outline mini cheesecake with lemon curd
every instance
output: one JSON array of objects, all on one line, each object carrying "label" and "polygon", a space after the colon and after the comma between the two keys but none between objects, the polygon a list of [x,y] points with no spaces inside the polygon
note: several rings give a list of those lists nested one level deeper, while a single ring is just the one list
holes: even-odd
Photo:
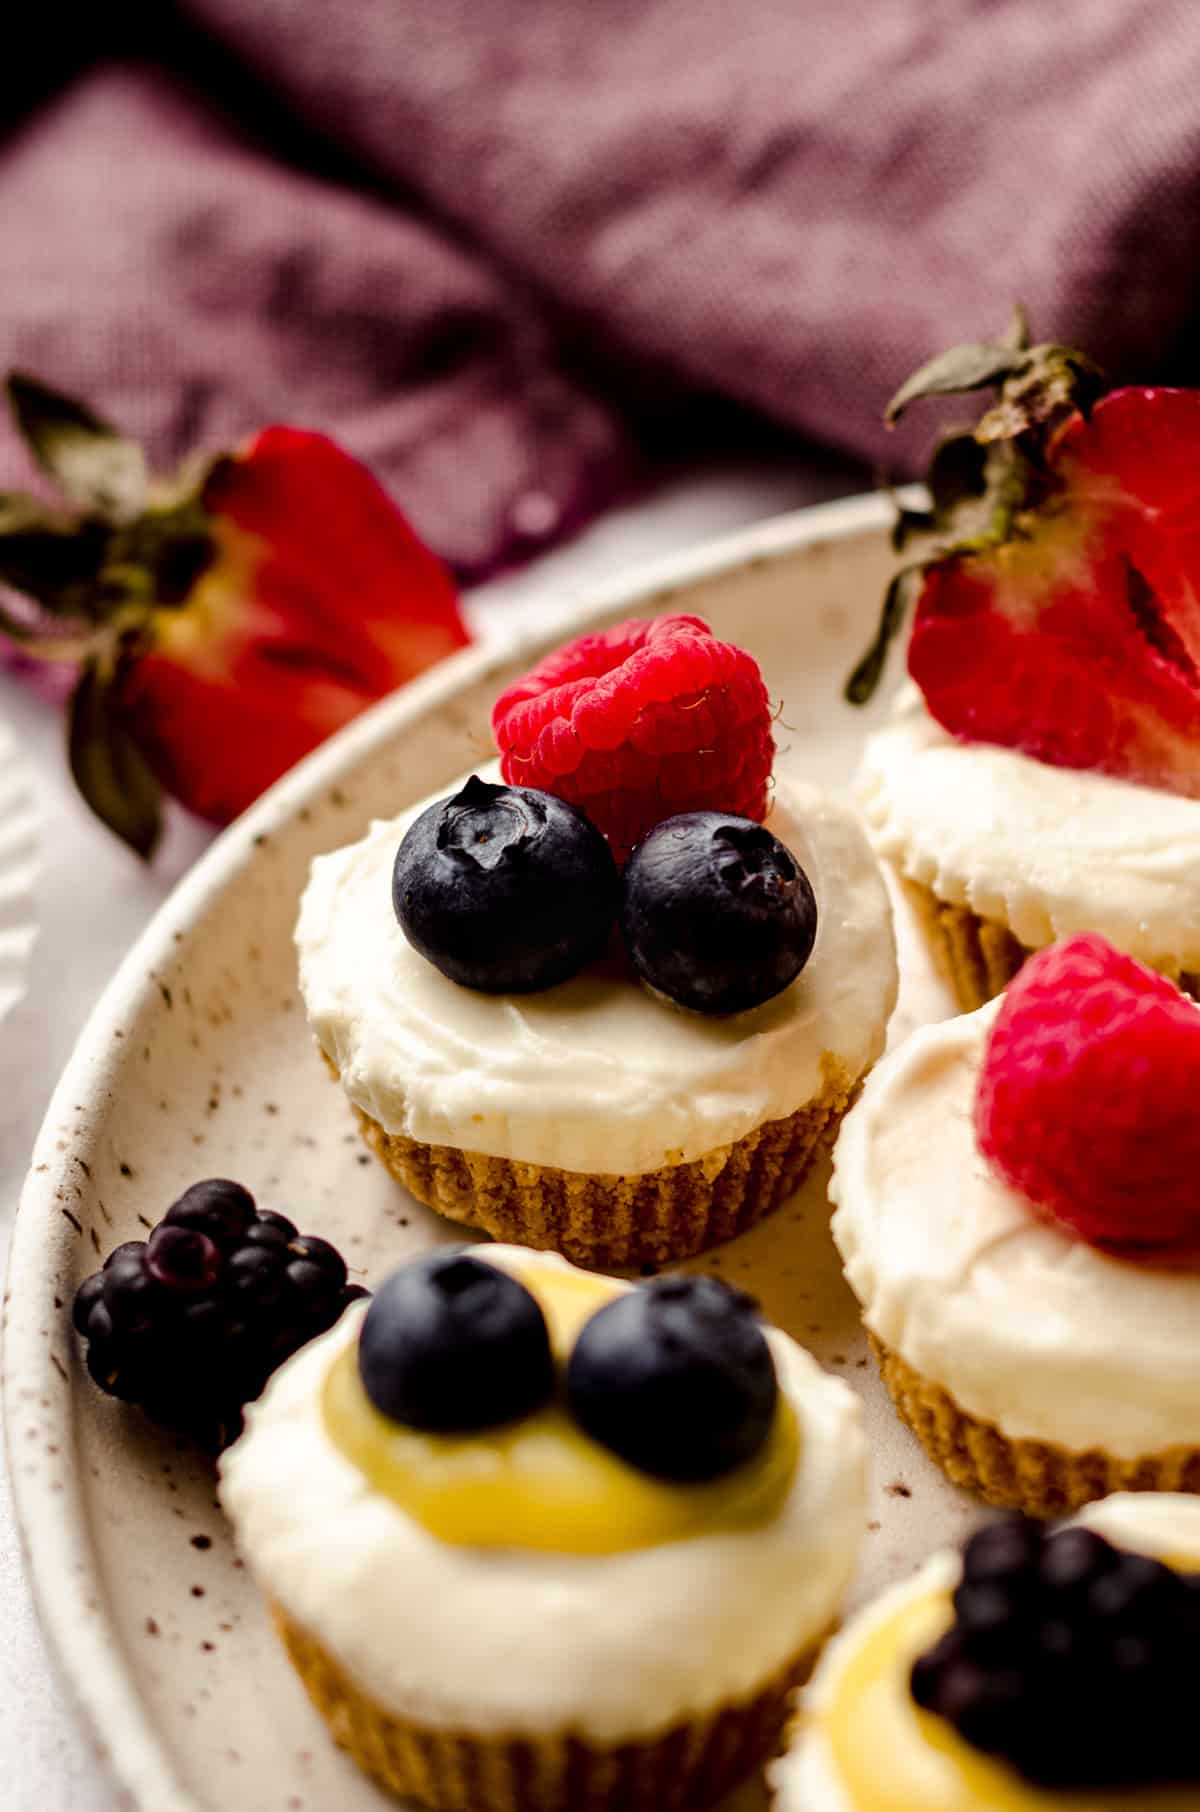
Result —
[{"label": "mini cheesecake with lemon curd", "polygon": [[222,1465],[221,1494],[246,1560],[268,1598],[292,1659],[339,1742],[382,1784],[434,1807],[494,1812],[706,1804],[773,1752],[793,1690],[836,1620],[865,1528],[864,1448],[857,1399],[779,1331],[760,1327],[747,1300],[713,1279],[665,1278],[637,1287],[581,1273],[557,1257],[512,1247],[438,1253],[393,1275],[365,1314],[356,1310],[277,1375]]},{"label": "mini cheesecake with lemon curd", "polygon": [[1119,1812],[1193,1812],[1200,1803],[1200,1751],[1195,1742],[1191,1660],[1200,1637],[1200,1500],[1172,1494],[1124,1495],[1089,1505],[1074,1522],[1052,1532],[1012,1517],[981,1531],[960,1553],[939,1553],[910,1581],[886,1592],[832,1642],[803,1697],[787,1754],[771,1769],[775,1812]]}]

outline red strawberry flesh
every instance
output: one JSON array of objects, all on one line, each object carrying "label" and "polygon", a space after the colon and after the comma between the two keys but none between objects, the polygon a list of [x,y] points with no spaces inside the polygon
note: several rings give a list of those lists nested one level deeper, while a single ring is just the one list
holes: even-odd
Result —
[{"label": "red strawberry flesh", "polygon": [[226,822],[322,740],[379,698],[467,640],[452,582],[366,468],[323,435],[286,427],[264,429],[240,455],[220,464],[204,495],[218,552],[182,607],[154,611],[152,645],[121,680],[121,705],[149,762],[167,790],[204,817]]},{"label": "red strawberry flesh", "polygon": [[1050,494],[1040,506],[1020,513],[1009,538],[993,548],[949,556],[927,568],[917,606],[908,663],[933,716],[956,737],[1000,744],[1053,765],[1093,770],[1200,798],[1200,391],[1130,388],[1112,392],[1097,403],[1088,418],[1075,415],[1046,450]]}]

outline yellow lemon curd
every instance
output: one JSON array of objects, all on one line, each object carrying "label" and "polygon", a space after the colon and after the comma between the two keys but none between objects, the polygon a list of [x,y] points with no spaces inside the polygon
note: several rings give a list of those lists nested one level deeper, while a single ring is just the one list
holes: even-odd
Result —
[{"label": "yellow lemon curd", "polygon": [[[429,1434],[392,1421],[373,1406],[361,1384],[356,1344],[343,1348],[327,1373],[322,1406],[326,1430],[334,1444],[372,1483],[437,1539],[456,1544],[548,1550],[579,1555],[611,1553],[765,1524],[776,1515],[790,1487],[798,1457],[799,1434],[794,1413],[781,1393],[772,1430],[761,1451],[733,1473],[706,1484],[673,1484],[641,1473],[583,1433],[557,1399],[519,1421],[467,1435]],[[586,1319],[619,1291],[613,1280],[533,1264],[517,1274],[541,1305],[560,1369]]]},{"label": "yellow lemon curd", "polygon": [[[1132,1812],[1200,1812],[1200,1789],[1196,1785],[1130,1790],[1046,1790],[1028,1783],[1008,1765],[973,1749],[946,1720],[917,1706],[908,1688],[911,1665],[951,1626],[953,1611],[948,1590],[932,1590],[901,1601],[893,1613],[875,1626],[839,1670],[831,1701],[816,1717],[833,1757],[835,1775],[855,1812]],[[1159,1557],[1179,1570],[1200,1570],[1200,1558]]]}]

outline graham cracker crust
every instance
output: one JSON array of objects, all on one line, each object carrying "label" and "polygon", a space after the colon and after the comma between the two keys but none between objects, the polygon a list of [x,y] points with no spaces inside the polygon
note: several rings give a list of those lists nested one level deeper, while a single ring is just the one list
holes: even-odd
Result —
[{"label": "graham cracker crust", "polygon": [[856,1081],[842,1066],[826,1058],[822,1092],[790,1116],[766,1122],[737,1141],[689,1162],[635,1175],[578,1172],[424,1143],[388,1131],[358,1106],[355,1111],[364,1140],[390,1173],[427,1207],[505,1241],[558,1251],[576,1263],[613,1269],[683,1260],[741,1233],[771,1213],[798,1188],[815,1161],[833,1139],[856,1090]]},{"label": "graham cracker crust", "polygon": [[1129,1461],[1119,1460],[1098,1448],[1080,1452],[1038,1441],[1009,1439],[993,1424],[966,1413],[949,1393],[910,1365],[869,1331],[869,1339],[883,1379],[898,1412],[927,1453],[951,1481],[999,1507],[1021,1510],[1038,1518],[1055,1518],[1113,1492],[1200,1492],[1200,1448],[1178,1446]]},{"label": "graham cracker crust", "polygon": [[274,1603],[270,1606],[279,1634],[313,1704],[325,1720],[335,1741],[383,1788],[441,1812],[675,1812],[711,1804],[777,1752],[795,1690],[808,1677],[825,1635],[788,1663],[746,1703],[728,1705],[672,1726],[661,1734],[612,1746],[598,1746],[576,1733],[548,1734],[543,1738],[509,1737],[435,1728],[389,1712],[365,1695],[327,1650]]},{"label": "graham cracker crust", "polygon": [[[1004,990],[1033,950],[1019,941],[1004,923],[984,917],[967,908],[946,903],[925,885],[904,878],[902,887],[917,917],[943,977],[948,981],[963,1012],[974,1010]],[[1188,971],[1161,969],[1183,991],[1200,1000],[1200,976]]]}]

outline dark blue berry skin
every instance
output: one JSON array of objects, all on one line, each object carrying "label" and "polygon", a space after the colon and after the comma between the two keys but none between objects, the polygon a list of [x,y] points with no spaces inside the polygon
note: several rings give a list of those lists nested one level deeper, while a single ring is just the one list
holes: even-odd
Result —
[{"label": "dark blue berry skin", "polygon": [[963,1578],[954,1593],[955,1623],[913,1666],[910,1685],[915,1703],[947,1719],[973,1747],[1001,1758],[1038,1786],[1059,1789],[1133,1789],[1200,1780],[1200,1753],[1194,1739],[1193,1659],[1200,1641],[1200,1579],[1179,1574],[1149,1557],[1122,1551],[1082,1526],[1050,1532],[1013,1516],[975,1534],[964,1551]]},{"label": "dark blue berry skin", "polygon": [[567,1364],[566,1399],[572,1416],[591,1437],[645,1474],[678,1483],[697,1483],[720,1477],[750,1460],[765,1444],[775,1417],[778,1389],[773,1360],[751,1300],[718,1280],[705,1277],[663,1277],[619,1295],[593,1315],[580,1332]]},{"label": "dark blue berry skin", "polygon": [[800,973],[811,954],[817,931],[817,904],[808,878],[785,846],[771,832],[753,821],[713,812],[691,812],[663,820],[635,848],[625,871],[621,926],[623,938],[635,970],[647,984],[682,1005],[703,1014],[720,1015],[747,1010],[777,995]]},{"label": "dark blue berry skin", "polygon": [[514,1421],[543,1406],[554,1390],[554,1364],[546,1322],[534,1297],[515,1277],[457,1248],[429,1254],[392,1274],[377,1292],[364,1319],[359,1346],[359,1367],[364,1388],[374,1406],[393,1421],[431,1433],[473,1433]]},{"label": "dark blue berry skin", "polygon": [[489,993],[520,993],[545,989],[571,976],[604,948],[616,915],[619,892],[617,869],[606,841],[580,810],[552,795],[531,789],[492,785],[472,776],[458,794],[429,806],[407,830],[395,858],[392,885],[393,910],[409,942],[439,970],[460,985]]},{"label": "dark blue berry skin", "polygon": [[73,1304],[73,1325],[86,1342],[88,1371],[104,1392],[140,1406],[153,1420],[190,1437],[209,1452],[218,1452],[241,1432],[244,1404],[260,1394],[271,1372],[303,1344],[328,1328],[364,1290],[347,1285],[345,1262],[322,1238],[301,1236],[284,1216],[257,1212],[252,1195],[227,1179],[210,1179],[190,1187],[145,1240],[127,1242],[109,1255],[102,1270],[81,1283]]}]

